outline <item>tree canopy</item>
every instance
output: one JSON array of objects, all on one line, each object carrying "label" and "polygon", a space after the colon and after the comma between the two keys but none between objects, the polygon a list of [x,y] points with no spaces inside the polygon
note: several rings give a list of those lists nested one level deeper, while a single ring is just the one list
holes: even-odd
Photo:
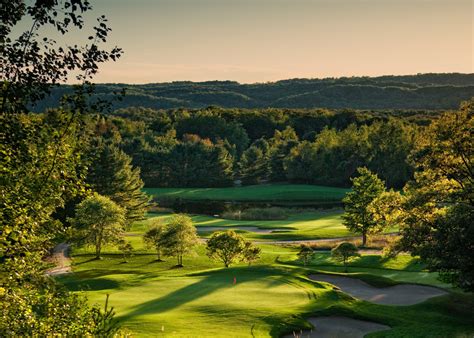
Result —
[{"label": "tree canopy", "polygon": [[251,242],[246,241],[243,237],[237,234],[232,229],[224,232],[214,232],[209,239],[206,244],[207,255],[212,258],[222,261],[226,268],[238,260],[250,263],[259,258],[260,251],[258,247],[253,246]]},{"label": "tree canopy", "polygon": [[390,220],[400,226],[401,238],[395,246],[395,251],[409,251],[414,255],[418,255],[434,270],[440,271],[442,278],[467,291],[474,291],[474,269],[472,260],[474,233],[473,221],[474,199],[474,115],[473,111],[474,103],[472,100],[462,105],[460,111],[447,113],[431,124],[419,138],[410,159],[416,170],[414,180],[408,183],[403,194],[394,194],[391,199],[387,199],[381,212],[391,215]]},{"label": "tree canopy", "polygon": [[92,160],[85,180],[92,190],[104,196],[108,197],[120,206],[125,209],[127,224],[143,219],[150,198],[142,190],[144,184],[140,177],[140,169],[132,166],[130,157],[114,144],[101,142],[100,139],[93,143],[91,151]]},{"label": "tree canopy", "polygon": [[379,224],[375,221],[374,216],[369,207],[374,200],[382,194],[385,190],[384,182],[377,177],[378,176],[366,168],[358,168],[358,177],[352,179],[353,185],[351,191],[347,193],[343,200],[344,206],[343,222],[346,227],[352,231],[362,233],[362,246],[365,246],[367,241],[367,235],[372,232],[376,232],[381,230],[378,226]]},{"label": "tree canopy", "polygon": [[123,235],[125,220],[125,210],[119,206],[107,197],[96,194],[88,197],[79,204],[76,208],[75,218],[71,219],[71,223],[74,229],[72,238],[78,245],[90,245],[94,246],[95,250],[96,259],[100,259],[100,256],[103,245],[108,243],[113,244],[118,244]]},{"label": "tree canopy", "polygon": [[192,220],[189,216],[182,214],[177,214],[172,216],[172,217],[166,225],[166,229],[162,235],[161,240],[163,252],[167,256],[175,256],[177,259],[177,266],[182,267],[183,265],[183,256],[191,251],[197,242],[197,234],[196,229],[192,222]]}]

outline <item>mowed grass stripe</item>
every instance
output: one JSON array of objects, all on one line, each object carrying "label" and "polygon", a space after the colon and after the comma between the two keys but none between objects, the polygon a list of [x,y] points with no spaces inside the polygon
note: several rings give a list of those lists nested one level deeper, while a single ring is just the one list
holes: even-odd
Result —
[{"label": "mowed grass stripe", "polygon": [[145,188],[144,191],[158,199],[175,199],[177,198],[189,200],[209,200],[232,201],[334,201],[340,201],[350,189],[323,186],[311,185],[281,184],[269,184],[267,185],[258,185],[239,187],[213,188]]}]

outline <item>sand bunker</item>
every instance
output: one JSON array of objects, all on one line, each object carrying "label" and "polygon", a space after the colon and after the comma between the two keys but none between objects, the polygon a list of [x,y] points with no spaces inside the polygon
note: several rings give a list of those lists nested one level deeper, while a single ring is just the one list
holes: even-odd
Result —
[{"label": "sand bunker", "polygon": [[368,333],[386,330],[390,330],[390,327],[382,324],[354,319],[348,317],[336,316],[328,316],[326,317],[316,317],[307,319],[315,328],[310,331],[303,331],[295,332],[294,334],[286,335],[285,338],[300,337],[337,338],[362,338]]},{"label": "sand bunker", "polygon": [[309,275],[309,278],[316,281],[327,282],[334,285],[344,292],[355,298],[362,299],[373,303],[385,305],[411,305],[420,303],[430,298],[444,295],[448,293],[438,288],[411,284],[403,284],[381,288],[374,287],[358,279],[342,276],[318,274]]},{"label": "sand bunker", "polygon": [[259,228],[254,226],[247,226],[225,227],[220,227],[200,226],[202,227],[197,227],[197,231],[200,232],[210,232],[226,230],[241,230],[258,233],[267,233],[265,234],[271,233],[277,231],[289,231],[292,229],[276,228],[267,229],[263,228]]}]

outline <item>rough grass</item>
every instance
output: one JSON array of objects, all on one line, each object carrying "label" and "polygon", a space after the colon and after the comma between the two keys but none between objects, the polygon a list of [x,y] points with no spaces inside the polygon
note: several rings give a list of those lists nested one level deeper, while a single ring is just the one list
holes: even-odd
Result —
[{"label": "rough grass", "polygon": [[259,185],[239,187],[215,188],[144,188],[146,192],[158,199],[174,199],[178,198],[190,200],[210,200],[233,201],[340,201],[350,189],[311,185],[278,184],[270,184],[266,185]]}]

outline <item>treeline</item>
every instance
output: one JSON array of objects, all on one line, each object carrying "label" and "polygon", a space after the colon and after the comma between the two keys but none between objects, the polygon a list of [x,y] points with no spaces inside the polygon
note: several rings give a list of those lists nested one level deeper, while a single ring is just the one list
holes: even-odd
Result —
[{"label": "treeline", "polygon": [[253,184],[285,181],[346,187],[350,185],[350,179],[361,165],[368,167],[386,181],[389,187],[401,188],[412,175],[412,169],[406,161],[419,129],[438,115],[419,112],[385,113],[349,111],[336,112],[328,110],[282,110],[278,109],[250,110],[226,109],[213,107],[201,110],[154,110],[143,108],[131,108],[118,110],[111,115],[102,117],[95,122],[95,134],[120,148],[132,158],[132,165],[141,168],[141,176],[147,187],[213,187],[233,185],[235,180],[241,180],[242,184]]},{"label": "treeline", "polygon": [[[267,83],[241,84],[233,81],[177,82],[138,85],[120,84],[101,84],[96,86],[95,99],[112,99],[114,109],[140,106],[156,109],[185,108],[202,108],[212,105],[230,108],[264,108],[268,107],[285,108],[314,108],[321,107],[335,109],[345,108],[362,109],[453,109],[458,107],[459,103],[474,96],[474,74],[449,73],[451,74],[424,74],[400,76],[360,77],[327,78],[323,79],[293,79]],[[52,96],[33,107],[35,111],[40,112],[57,105],[59,97],[71,90],[67,85],[54,90]],[[120,101],[114,100],[114,94],[125,88],[127,93]]]}]

